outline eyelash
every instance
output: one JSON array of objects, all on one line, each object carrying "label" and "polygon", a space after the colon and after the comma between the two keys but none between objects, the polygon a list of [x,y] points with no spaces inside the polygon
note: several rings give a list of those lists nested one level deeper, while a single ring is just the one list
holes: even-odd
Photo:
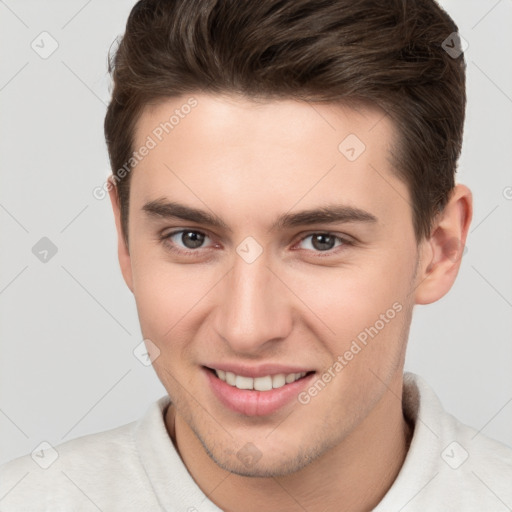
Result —
[{"label": "eyelash", "polygon": [[[195,256],[200,256],[200,249],[206,249],[202,247],[194,250],[186,250],[178,248],[169,240],[175,235],[186,232],[198,233],[206,237],[210,238],[207,234],[201,231],[192,229],[180,229],[161,236],[160,240],[167,249],[179,255],[197,257]],[[305,248],[306,251],[316,253],[316,257],[328,257],[338,253],[346,246],[352,246],[356,243],[349,239],[327,231],[314,231],[307,234],[300,239],[299,243],[312,236],[320,234],[324,235],[333,236],[337,241],[341,242],[341,244],[331,249],[324,251],[313,251]]]}]

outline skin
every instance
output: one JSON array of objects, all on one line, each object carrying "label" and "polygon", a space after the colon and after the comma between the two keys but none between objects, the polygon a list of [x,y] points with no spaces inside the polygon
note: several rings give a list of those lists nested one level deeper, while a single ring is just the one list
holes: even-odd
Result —
[{"label": "skin", "polygon": [[[142,333],[161,351],[152,364],[173,402],[165,414],[167,430],[191,475],[210,499],[225,511],[296,510],[320,511],[367,510],[377,505],[394,481],[404,461],[412,431],[402,415],[401,403],[405,349],[414,305],[432,303],[446,294],[455,281],[472,214],[472,193],[463,184],[455,187],[429,238],[416,243],[409,190],[393,173],[389,150],[396,137],[393,122],[378,109],[282,100],[259,102],[230,95],[193,94],[199,104],[132,170],[129,217],[129,248],[123,241],[116,191],[109,191],[117,227],[119,260],[124,279],[135,297]],[[273,414],[261,417],[248,416],[226,409],[213,394],[200,368],[215,360],[255,365],[267,362],[305,366],[321,375],[350,348],[351,342],[397,302],[402,308],[326,386],[305,405],[294,400]],[[336,222],[269,230],[279,215],[340,203],[364,210],[378,218],[376,222]],[[141,209],[147,202],[164,198],[220,216],[229,229],[211,227],[187,220],[150,216]],[[136,126],[135,147],[142,145],[151,131],[188,100],[187,95],[146,108]],[[365,152],[351,162],[337,148],[348,134],[355,134],[366,146]],[[165,244],[160,237],[181,229],[193,229],[207,235],[202,246],[194,249],[179,234]],[[255,239],[264,252],[249,264],[235,250],[248,235]],[[340,243],[326,250],[313,245],[312,233],[325,233],[347,238],[352,244]],[[243,464],[236,453],[250,442],[262,457],[250,465]],[[183,256],[172,251],[171,246],[197,252]]]}]

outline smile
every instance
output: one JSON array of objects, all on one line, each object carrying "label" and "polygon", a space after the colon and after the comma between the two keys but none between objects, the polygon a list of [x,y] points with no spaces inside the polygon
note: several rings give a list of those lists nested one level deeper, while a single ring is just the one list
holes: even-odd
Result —
[{"label": "smile", "polygon": [[305,376],[307,372],[294,373],[286,374],[282,373],[274,375],[270,375],[254,378],[233,374],[235,373],[215,369],[214,371],[219,379],[231,386],[243,390],[269,391],[273,389],[277,389],[294,382]]},{"label": "smile", "polygon": [[[218,404],[232,411],[245,416],[266,416],[276,413],[283,408],[297,402],[297,397],[310,383],[315,376],[315,371],[290,372],[290,368],[266,368],[250,369],[239,367],[239,373],[252,373],[254,376],[242,375],[226,369],[216,369],[206,366],[202,368],[209,387]],[[232,365],[231,370],[235,369]]]}]

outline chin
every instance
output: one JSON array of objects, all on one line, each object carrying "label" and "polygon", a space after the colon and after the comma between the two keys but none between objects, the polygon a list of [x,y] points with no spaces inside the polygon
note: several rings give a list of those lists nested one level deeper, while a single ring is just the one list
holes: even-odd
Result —
[{"label": "chin", "polygon": [[264,464],[261,460],[253,465],[246,465],[232,458],[225,460],[220,460],[210,455],[213,461],[221,468],[234,474],[245,477],[260,478],[272,478],[285,476],[299,471],[308,465],[312,461],[306,458],[300,458],[280,460],[267,460]]},{"label": "chin", "polygon": [[200,439],[207,454],[219,467],[229,472],[240,476],[258,478],[269,478],[286,476],[300,471],[324,453],[330,447],[312,446],[307,451],[302,448],[290,446],[288,451],[277,453],[275,449],[268,446],[260,452],[252,443],[247,443],[237,451],[233,451],[231,447],[225,449],[218,445],[212,450]]}]

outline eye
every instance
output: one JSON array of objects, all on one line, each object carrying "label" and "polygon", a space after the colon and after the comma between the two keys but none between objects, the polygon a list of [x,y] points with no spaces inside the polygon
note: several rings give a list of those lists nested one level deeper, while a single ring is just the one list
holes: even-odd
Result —
[{"label": "eye", "polygon": [[347,245],[351,245],[350,241],[334,234],[325,232],[319,232],[317,233],[313,233],[301,239],[300,244],[306,245],[302,248],[316,252],[338,252],[331,250],[337,247]]},{"label": "eye", "polygon": [[[203,252],[199,250],[212,248],[215,244],[206,245],[207,240],[212,240],[204,232],[192,229],[181,229],[161,236],[161,240],[165,247],[171,251],[179,255],[192,256],[199,255]],[[318,254],[318,256],[327,256],[335,254],[341,250],[346,246],[353,245],[352,240],[327,232],[316,232],[308,235],[302,238],[297,245],[300,249],[304,249]]]},{"label": "eye", "polygon": [[205,248],[203,244],[209,237],[204,233],[200,231],[189,229],[182,229],[182,230],[171,232],[161,237],[164,245],[173,251],[182,254],[189,254],[193,252],[199,252],[195,250],[198,249]]}]

